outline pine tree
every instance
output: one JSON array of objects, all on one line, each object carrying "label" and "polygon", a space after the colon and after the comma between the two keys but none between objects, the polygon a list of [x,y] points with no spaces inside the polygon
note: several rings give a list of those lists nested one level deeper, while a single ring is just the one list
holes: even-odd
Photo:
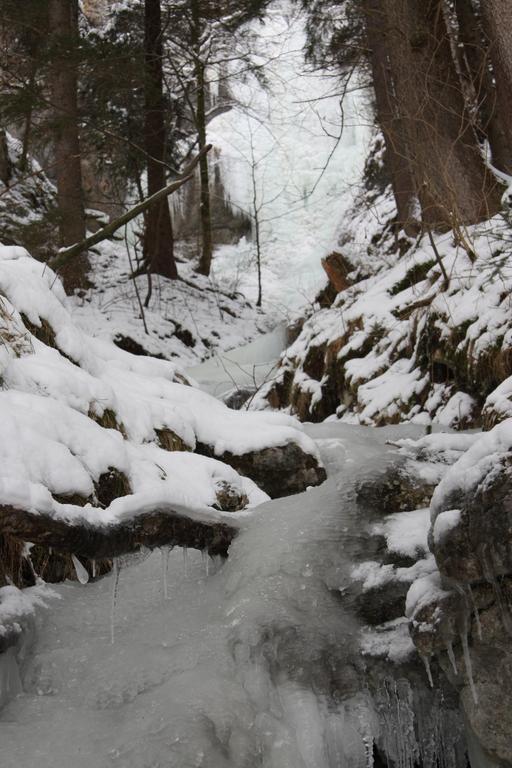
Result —
[{"label": "pine tree", "polygon": [[[166,136],[164,114],[163,79],[162,60],[163,54],[160,0],[145,0],[145,26],[144,49],[145,53],[144,110],[144,119],[145,149],[147,160],[148,195],[150,196],[165,186]],[[178,276],[174,252],[174,242],[170,210],[167,199],[163,200],[149,209],[146,215],[144,241],[144,259],[149,271],[173,279]]]},{"label": "pine tree", "polygon": [[[48,5],[50,37],[49,44],[49,100],[51,109],[54,144],[54,169],[58,193],[60,241],[62,246],[69,246],[82,240],[85,236],[85,217],[82,184],[78,104],[77,98],[78,84],[77,54],[78,44],[78,0],[49,0]],[[64,284],[67,289],[87,286],[89,263],[87,254],[83,254],[63,269]]]}]

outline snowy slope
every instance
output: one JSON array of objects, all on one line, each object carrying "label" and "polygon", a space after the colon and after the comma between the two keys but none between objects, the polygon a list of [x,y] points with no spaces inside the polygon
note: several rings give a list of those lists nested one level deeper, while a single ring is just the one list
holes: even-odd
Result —
[{"label": "snowy slope", "polygon": [[[300,430],[296,421],[284,415],[261,415],[229,410],[219,401],[189,385],[180,368],[171,362],[129,354],[110,342],[90,336],[78,326],[59,280],[50,269],[30,258],[22,248],[0,248],[1,341],[0,370],[3,388],[0,394],[0,422],[2,426],[0,481],[0,505],[11,506],[32,515],[44,514],[56,520],[79,521],[103,526],[155,509],[179,509],[192,516],[223,517],[218,510],[218,494],[225,484],[252,506],[267,498],[254,484],[221,461],[194,453],[198,443],[207,447],[211,456],[236,455],[291,443],[316,455],[314,444]],[[122,487],[106,505],[97,498],[101,477],[114,471],[125,477]]]},{"label": "snowy slope", "polygon": [[[457,242],[452,232],[435,236],[435,251],[426,235],[410,246],[404,255],[385,226],[394,214],[389,195],[383,194],[368,211],[361,206],[346,229],[346,241],[341,251],[353,265],[349,287],[337,295],[332,307],[315,312],[307,319],[297,340],[282,356],[280,370],[253,402],[254,407],[281,407],[306,419],[320,420],[333,414],[348,422],[379,425],[411,420],[423,424],[437,423],[461,428],[483,424],[490,426],[511,414],[512,336],[510,301],[512,274],[510,263],[510,224],[501,216],[468,228]],[[435,253],[441,258],[449,281],[447,286]]]}]

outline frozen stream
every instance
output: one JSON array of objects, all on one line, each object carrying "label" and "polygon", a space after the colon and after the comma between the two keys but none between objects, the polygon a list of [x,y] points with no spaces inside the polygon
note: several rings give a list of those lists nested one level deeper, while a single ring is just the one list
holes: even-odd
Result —
[{"label": "frozen stream", "polygon": [[55,588],[60,597],[42,617],[37,640],[23,667],[23,692],[0,712],[1,768],[195,768],[254,768],[357,768],[365,766],[373,716],[350,659],[359,627],[338,598],[348,583],[349,555],[361,548],[365,533],[354,502],[353,480],[372,473],[386,460],[384,442],[388,431],[326,424],[312,427],[332,476],[322,487],[259,507],[232,546],[228,561],[208,563],[196,552],[176,550],[169,555],[166,587],[163,582],[165,553],[157,551],[146,558],[123,563],[114,613],[115,643],[111,644],[112,576],[85,586],[71,582]]}]

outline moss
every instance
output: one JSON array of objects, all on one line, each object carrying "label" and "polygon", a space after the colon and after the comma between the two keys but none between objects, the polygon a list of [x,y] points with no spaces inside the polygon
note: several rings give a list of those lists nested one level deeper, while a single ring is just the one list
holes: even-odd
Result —
[{"label": "moss", "polygon": [[294,370],[287,368],[282,371],[281,377],[275,381],[267,395],[267,399],[271,407],[277,409],[287,407],[291,401],[291,395],[294,378]]},{"label": "moss", "polygon": [[127,436],[124,425],[118,421],[116,413],[111,408],[105,408],[101,415],[98,415],[93,406],[89,409],[88,416],[90,418],[102,427],[106,429],[114,429],[122,434],[125,439]]},{"label": "moss", "polygon": [[71,504],[77,506],[84,507],[87,503],[91,503],[91,499],[81,496],[78,494],[62,495],[64,494],[52,494],[52,497],[58,502],[62,504]]},{"label": "moss", "polygon": [[40,326],[33,324],[23,312],[21,316],[23,323],[28,331],[41,342],[47,346],[57,349],[56,336],[55,332],[49,322],[45,318],[40,318]]},{"label": "moss", "polygon": [[0,586],[4,586],[9,584],[13,584],[19,588],[31,586],[36,582],[29,562],[25,556],[25,543],[7,534],[0,534]]},{"label": "moss", "polygon": [[392,287],[390,294],[394,296],[426,279],[428,273],[432,267],[436,264],[436,260],[430,260],[419,264],[415,264],[409,269],[401,280]]},{"label": "moss", "polygon": [[212,506],[216,509],[228,512],[235,512],[240,511],[246,508],[249,502],[248,498],[246,495],[235,490],[229,483],[222,481],[216,494],[217,502]]},{"label": "moss", "polygon": [[309,346],[302,366],[304,371],[308,377],[320,381],[325,373],[325,354],[327,345],[325,343],[318,346]]},{"label": "moss", "polygon": [[184,442],[184,440],[171,430],[167,428],[163,428],[161,429],[155,429],[155,433],[157,437],[157,441],[160,448],[169,451],[188,451],[192,449]]},{"label": "moss", "polygon": [[103,473],[95,484],[95,496],[100,505],[105,508],[109,506],[114,499],[131,494],[131,487],[128,479],[124,473],[114,467],[109,467],[107,472]]},{"label": "moss", "polygon": [[[76,581],[77,577],[71,554],[66,552],[59,552],[40,545],[34,545],[30,551],[30,559],[35,573],[46,582],[51,583],[59,583],[66,580]],[[109,559],[103,559],[95,561],[86,558],[80,557],[80,561],[88,573],[90,579],[97,578],[109,572],[112,568],[112,561]]]}]

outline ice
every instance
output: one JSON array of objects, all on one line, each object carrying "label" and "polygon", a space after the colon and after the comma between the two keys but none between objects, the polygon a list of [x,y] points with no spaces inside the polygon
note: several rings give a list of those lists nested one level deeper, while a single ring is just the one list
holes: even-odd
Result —
[{"label": "ice", "polygon": [[115,629],[116,611],[118,600],[118,594],[120,574],[119,558],[114,558],[112,565],[113,576],[112,581],[111,603],[110,620],[110,640],[113,646],[115,642]]},{"label": "ice", "polygon": [[474,617],[477,630],[477,635],[479,640],[482,640],[482,627],[478,608],[470,584],[468,584],[467,587],[469,598],[472,606],[473,612]]},{"label": "ice", "polygon": [[75,570],[78,581],[82,584],[87,584],[89,580],[89,575],[87,571],[78,558],[74,555],[72,555],[72,560]]},{"label": "ice", "polygon": [[446,649],[448,657],[452,666],[453,671],[455,675],[458,675],[458,670],[452,643],[453,642],[449,641],[447,643]]},{"label": "ice", "polygon": [[430,687],[433,688],[434,684],[431,670],[430,661],[429,657],[428,657],[424,655],[421,656],[426,672]]},{"label": "ice", "polygon": [[164,597],[164,601],[169,599],[168,584],[168,578],[169,556],[172,550],[172,547],[162,547],[160,550],[161,554],[162,566],[162,588]]},{"label": "ice", "polygon": [[[245,520],[226,560],[206,574],[202,554],[194,550],[146,553],[115,560],[112,574],[85,585],[66,583],[54,587],[61,598],[43,620],[36,647],[23,664],[23,693],[11,700],[0,713],[2,736],[2,768],[32,765],[36,754],[38,768],[82,768],[180,766],[235,768],[257,764],[271,768],[340,768],[367,768],[370,745],[380,726],[363,679],[359,680],[351,662],[359,643],[359,623],[336,597],[350,581],[350,557],[361,547],[361,512],[354,503],[354,484],[393,459],[393,450],[384,444],[397,429],[378,433],[344,425],[317,425],[310,430],[354,447],[354,457],[365,457],[358,467],[349,461],[322,486],[297,496],[265,503]],[[401,765],[405,768],[414,762],[401,747]],[[341,694],[332,699],[333,684]],[[162,580],[171,586],[166,596]]]},{"label": "ice", "polygon": [[22,692],[22,685],[20,675],[20,671],[16,655],[16,650],[13,648],[9,648],[0,655],[0,709],[11,699]]},{"label": "ice", "polygon": [[460,636],[463,652],[464,665],[474,703],[478,706],[478,696],[474,680],[472,664],[468,640],[468,635],[467,618],[466,620],[466,624],[460,634]]}]

